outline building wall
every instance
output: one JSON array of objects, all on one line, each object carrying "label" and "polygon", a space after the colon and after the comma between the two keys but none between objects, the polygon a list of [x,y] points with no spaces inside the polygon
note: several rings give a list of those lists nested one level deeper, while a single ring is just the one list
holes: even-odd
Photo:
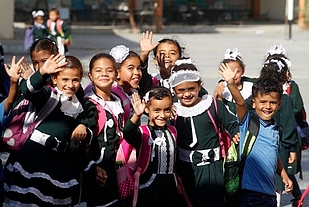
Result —
[{"label": "building wall", "polygon": [[14,1],[10,0],[1,0],[0,13],[0,20],[6,20],[4,21],[0,21],[0,42],[2,38],[5,39],[10,39],[14,38],[13,20],[14,18]]},{"label": "building wall", "polygon": [[[270,20],[274,20],[285,21],[286,15],[286,5],[288,0],[270,0],[272,1],[266,0],[260,0],[260,15]],[[298,0],[294,0],[294,17],[296,17],[297,16]]]}]

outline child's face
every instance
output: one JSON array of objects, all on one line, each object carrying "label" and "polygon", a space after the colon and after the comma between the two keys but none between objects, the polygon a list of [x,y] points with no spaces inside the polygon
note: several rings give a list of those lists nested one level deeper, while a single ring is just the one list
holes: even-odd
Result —
[{"label": "child's face", "polygon": [[241,78],[244,73],[244,70],[237,61],[231,61],[227,63],[230,67],[232,70],[233,71],[237,70],[237,72],[234,78],[235,83],[237,86],[241,85]]},{"label": "child's face", "polygon": [[35,22],[39,24],[43,24],[44,22],[44,17],[42,16],[38,16],[35,18]]},{"label": "child's face", "polygon": [[59,17],[59,16],[56,11],[50,11],[49,14],[49,19],[53,21],[56,21]]},{"label": "child's face", "polygon": [[268,121],[272,119],[279,107],[280,107],[281,101],[279,98],[279,94],[276,92],[271,92],[268,94],[264,94],[258,93],[256,97],[252,99],[252,105],[256,112],[262,120]]},{"label": "child's face", "polygon": [[166,125],[167,121],[169,121],[172,116],[172,101],[170,97],[165,97],[161,100],[158,100],[150,97],[149,104],[145,109],[146,113],[148,113],[149,117],[149,124],[152,126],[160,127],[164,127]]},{"label": "child's face", "polygon": [[43,65],[46,61],[51,55],[51,53],[47,51],[41,50],[40,51],[34,50],[31,54],[31,58],[33,65],[35,71],[36,71],[43,66]]},{"label": "child's face", "polygon": [[116,71],[114,67],[113,62],[111,61],[107,58],[100,58],[94,62],[93,67],[89,73],[88,75],[90,79],[93,83],[96,89],[100,89],[102,91],[106,91],[106,89],[109,89],[110,90],[116,78]]},{"label": "child's face", "polygon": [[82,76],[81,77],[81,72],[79,69],[71,68],[65,68],[65,69],[61,71],[56,75],[52,77],[53,82],[56,87],[61,91],[65,93],[68,97],[72,97],[78,90],[79,89]]},{"label": "child's face", "polygon": [[118,84],[121,85],[126,93],[130,93],[131,89],[131,88],[136,89],[138,86],[142,76],[141,65],[140,61],[138,57],[131,57],[126,60],[123,63],[121,67],[118,71],[117,80]]},{"label": "child's face", "polygon": [[200,92],[201,87],[199,82],[184,82],[174,87],[174,92],[176,95],[182,106],[190,107],[196,105],[200,100],[200,98],[198,96],[199,90]]},{"label": "child's face", "polygon": [[156,56],[154,60],[155,65],[159,65],[160,60],[161,61],[165,62],[164,63],[165,68],[159,68],[161,74],[162,73],[170,74],[170,71],[163,71],[161,70],[166,70],[166,68],[171,69],[171,67],[175,65],[176,60],[180,59],[180,52],[177,46],[173,44],[168,42],[163,42],[165,43],[160,43],[158,46]]}]

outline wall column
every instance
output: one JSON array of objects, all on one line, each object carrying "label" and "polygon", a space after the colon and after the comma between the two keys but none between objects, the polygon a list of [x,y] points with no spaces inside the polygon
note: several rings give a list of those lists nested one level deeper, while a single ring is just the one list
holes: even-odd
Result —
[{"label": "wall column", "polygon": [[14,1],[12,0],[1,0],[0,15],[0,19],[6,21],[0,21],[0,42],[1,40],[2,39],[13,39],[14,37],[14,24],[13,26],[14,20]]}]

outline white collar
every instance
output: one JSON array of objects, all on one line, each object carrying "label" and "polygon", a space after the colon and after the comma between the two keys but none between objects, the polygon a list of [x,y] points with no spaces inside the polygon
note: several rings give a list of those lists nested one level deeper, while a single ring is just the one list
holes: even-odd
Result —
[{"label": "white collar", "polygon": [[176,107],[177,115],[184,117],[191,117],[199,115],[203,113],[211,106],[213,99],[214,98],[210,95],[207,95],[207,94],[202,97],[201,101],[194,106],[192,107],[186,107],[181,105],[180,102],[174,103],[174,104]]},{"label": "white collar", "polygon": [[[253,83],[251,82],[244,81],[242,86],[242,90],[241,88],[240,92],[242,96],[245,100],[249,98],[250,97],[252,93],[252,89]],[[224,82],[225,86],[223,93],[223,95],[222,93],[224,99],[230,102],[234,101],[233,100],[232,96],[226,84],[226,82]]]},{"label": "white collar", "polygon": [[58,91],[58,95],[60,98],[61,106],[60,108],[63,113],[68,116],[76,118],[82,111],[83,113],[83,109],[81,104],[75,95],[72,96],[71,100],[69,100],[69,98],[66,94],[61,91],[56,87],[54,88]]}]

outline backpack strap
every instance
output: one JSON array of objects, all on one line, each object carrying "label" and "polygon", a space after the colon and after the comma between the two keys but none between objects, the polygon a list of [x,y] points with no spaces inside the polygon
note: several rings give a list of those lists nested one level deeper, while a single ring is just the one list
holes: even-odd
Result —
[{"label": "backpack strap", "polygon": [[150,158],[151,152],[151,147],[148,143],[149,140],[151,136],[151,133],[149,129],[146,125],[140,125],[139,128],[142,135],[141,140],[142,138],[142,141],[140,147],[138,158],[137,160],[136,171],[134,174],[135,184],[134,183],[134,188],[133,207],[137,206],[136,205],[138,196],[139,182],[140,175],[144,173],[148,166]]},{"label": "backpack strap", "polygon": [[223,136],[221,130],[223,130],[219,122],[217,100],[213,98],[213,104],[206,110],[209,117],[213,124],[214,128],[216,132],[219,137],[220,148],[221,150],[221,155],[223,158],[225,157],[230,146],[231,141],[229,137],[227,136]]},{"label": "backpack strap", "polygon": [[172,133],[174,139],[176,142],[177,136],[177,131],[175,127],[171,125],[167,126],[168,130]]},{"label": "backpack strap", "polygon": [[122,102],[122,106],[124,110],[125,114],[124,112],[124,121],[127,121],[129,119],[131,106],[130,105],[131,101],[130,100],[124,92],[120,87],[120,86],[116,85],[118,86],[112,86],[112,92],[120,98]]},{"label": "backpack strap", "polygon": [[259,129],[260,124],[259,122],[259,118],[254,114],[250,116],[252,117],[251,118],[249,123],[248,130],[245,137],[244,144],[243,143],[241,158],[242,160],[246,158],[250,153],[257,137],[257,136]]},{"label": "backpack strap", "polygon": [[98,123],[97,128],[95,133],[96,137],[104,128],[106,121],[106,112],[105,110],[100,104],[90,97],[89,96],[88,100],[94,103],[96,107],[98,115],[97,125]]},{"label": "backpack strap", "polygon": [[59,19],[57,19],[56,24],[57,31],[58,31],[61,37],[64,37],[64,33],[62,28],[63,20]]},{"label": "backpack strap", "polygon": [[59,102],[59,98],[56,91],[55,93],[52,89],[51,92],[50,96],[48,100],[38,114],[34,121],[27,129],[27,130],[23,136],[29,137],[37,126],[52,112],[58,103]]}]

